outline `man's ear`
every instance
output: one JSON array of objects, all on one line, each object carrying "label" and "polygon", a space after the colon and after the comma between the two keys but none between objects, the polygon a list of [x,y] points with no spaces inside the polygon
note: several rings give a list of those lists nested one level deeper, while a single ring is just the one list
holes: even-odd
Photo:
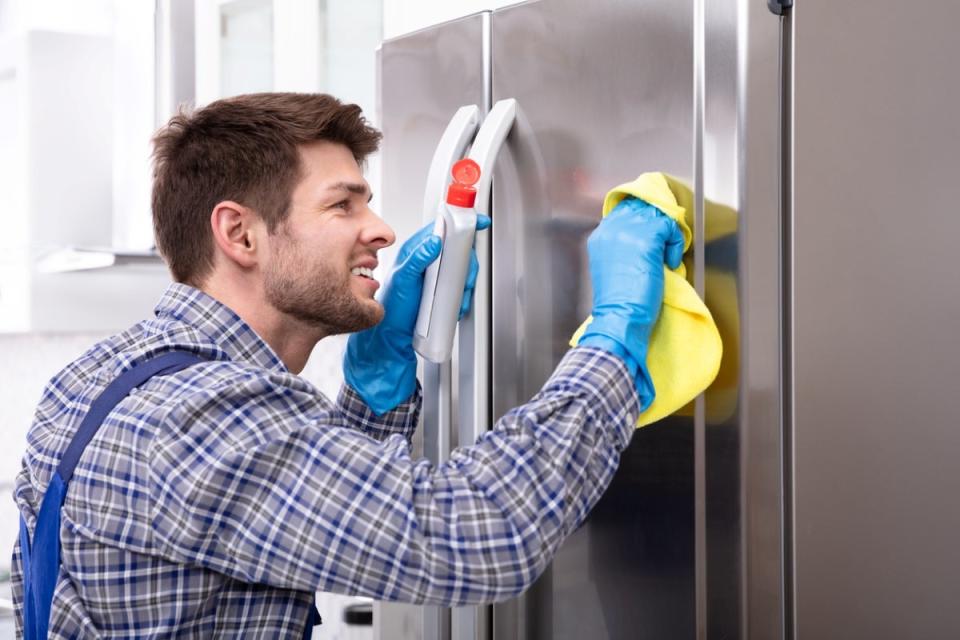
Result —
[{"label": "man's ear", "polygon": [[231,260],[242,268],[253,268],[258,262],[258,241],[262,224],[261,218],[249,208],[232,201],[222,201],[217,204],[212,211],[210,220],[214,241],[217,246],[227,259]]}]

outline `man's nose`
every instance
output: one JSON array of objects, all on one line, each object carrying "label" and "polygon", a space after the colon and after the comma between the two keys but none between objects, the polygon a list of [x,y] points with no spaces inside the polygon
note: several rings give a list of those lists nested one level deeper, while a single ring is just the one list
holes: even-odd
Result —
[{"label": "man's nose", "polygon": [[364,243],[376,245],[378,249],[390,246],[395,243],[396,237],[394,230],[380,217],[369,208],[367,208],[369,220],[364,229]]}]

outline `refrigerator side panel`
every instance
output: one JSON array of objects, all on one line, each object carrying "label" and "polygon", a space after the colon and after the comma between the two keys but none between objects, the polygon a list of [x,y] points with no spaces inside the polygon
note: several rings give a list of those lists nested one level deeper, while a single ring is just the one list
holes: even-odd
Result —
[{"label": "refrigerator side panel", "polygon": [[[475,15],[384,42],[379,52],[379,90],[378,101],[383,132],[381,193],[382,216],[395,230],[398,240],[394,246],[380,252],[380,264],[390,267],[400,244],[425,224],[424,191],[433,152],[452,116],[462,105],[476,105],[483,111],[485,97],[482,37],[483,15]],[[378,602],[374,616],[376,637],[391,640],[449,638],[449,615],[446,610]],[[435,416],[431,416],[432,389],[425,389],[424,420],[414,439],[415,455],[422,456],[424,452],[423,430],[435,427]]]},{"label": "refrigerator side panel", "polygon": [[803,0],[793,10],[795,45],[794,337],[795,343],[796,629],[799,640],[842,636],[851,640],[898,638],[960,638],[960,609],[956,605],[960,571],[958,486],[960,482],[957,388],[960,377],[960,283],[957,260],[960,125],[953,112],[960,99],[956,62],[960,49],[956,35],[960,4],[946,0],[921,4],[853,2]]},{"label": "refrigerator side panel", "polygon": [[[608,190],[646,171],[664,171],[692,184],[692,67],[692,3],[660,0],[594,2],[585,15],[583,2],[556,0],[501,9],[493,14],[493,100],[517,98],[519,116],[496,169],[493,207],[494,413],[496,417],[533,396],[565,353],[570,336],[592,308],[585,239],[599,221],[603,196]],[[563,639],[637,637],[692,638],[695,634],[693,472],[693,420],[688,417],[673,417],[637,431],[611,486],[585,523],[565,543],[550,568],[524,597],[494,607],[495,638]]]}]

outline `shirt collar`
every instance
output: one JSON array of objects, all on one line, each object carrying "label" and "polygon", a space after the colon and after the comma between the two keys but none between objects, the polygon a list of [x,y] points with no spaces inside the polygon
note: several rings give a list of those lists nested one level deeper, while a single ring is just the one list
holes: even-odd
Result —
[{"label": "shirt collar", "polygon": [[242,319],[229,307],[196,288],[180,283],[171,283],[155,307],[155,314],[159,320],[175,320],[188,325],[208,337],[234,361],[248,363],[274,371],[287,372],[287,368],[269,345]]}]

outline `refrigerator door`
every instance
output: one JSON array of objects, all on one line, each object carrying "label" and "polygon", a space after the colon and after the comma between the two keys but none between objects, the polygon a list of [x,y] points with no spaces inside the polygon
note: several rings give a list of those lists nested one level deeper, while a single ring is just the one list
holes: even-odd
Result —
[{"label": "refrigerator door", "polygon": [[[450,121],[464,106],[477,105],[482,116],[489,106],[485,80],[488,76],[483,38],[489,13],[470,16],[383,43],[379,53],[379,108],[384,138],[382,154],[382,214],[401,240],[410,236],[435,215],[435,206],[442,196],[442,184],[429,185],[430,191],[438,191],[431,207],[426,204],[431,198],[426,192],[432,159]],[[422,426],[414,441],[415,452],[436,461],[444,459],[452,446],[456,444],[455,413],[456,361],[443,366],[429,365],[423,370],[424,402]],[[451,615],[447,609],[378,603],[375,613],[375,636],[392,640],[449,638]],[[476,630],[484,621],[473,607],[455,610],[452,616],[454,626]],[[396,247],[381,253],[381,263],[392,264]],[[440,174],[446,181],[449,171]]]},{"label": "refrigerator door", "polygon": [[780,78],[778,74],[780,22],[763,3],[734,0],[602,0],[585,5],[573,0],[544,0],[495,11],[492,19],[493,101],[517,99],[517,120],[494,174],[493,277],[493,415],[499,416],[536,394],[568,347],[567,340],[592,308],[585,240],[599,221],[604,193],[646,171],[664,171],[688,185],[688,220],[698,236],[685,259],[692,283],[706,300],[723,338],[725,350],[719,376],[694,407],[636,432],[610,487],[581,528],[568,538],[550,567],[524,596],[494,607],[494,639],[780,637],[783,633],[783,443],[781,361]]},{"label": "refrigerator door", "polygon": [[[693,184],[693,4],[664,0],[593,2],[554,0],[510,7],[493,13],[493,101],[515,97],[519,106],[517,120],[494,176],[493,275],[493,397],[495,418],[535,395],[567,350],[569,337],[592,309],[585,241],[599,220],[604,192],[647,171],[664,171]],[[516,600],[494,607],[494,637],[541,639],[620,638],[692,638],[695,632],[694,479],[693,419],[674,417],[637,431],[610,488],[583,526],[566,541],[552,564],[529,592]]]},{"label": "refrigerator door", "polygon": [[[784,450],[781,291],[780,86],[780,22],[763,3],[738,0],[599,0],[588,7],[571,0],[541,0],[460,20],[384,43],[380,54],[384,215],[403,239],[424,224],[424,185],[435,147],[452,116],[464,105],[476,104],[484,117],[493,104],[515,100],[515,121],[494,166],[492,249],[492,377],[486,376],[482,312],[462,323],[452,369],[425,369],[424,434],[414,448],[437,461],[454,445],[472,440],[488,422],[535,395],[565,352],[569,337],[591,308],[585,239],[598,222],[605,191],[646,171],[665,171],[692,187],[687,203],[698,237],[686,258],[689,275],[717,320],[726,347],[720,375],[695,408],[637,431],[609,490],[584,525],[567,540],[553,564],[526,595],[493,608],[493,638],[781,637],[784,629]],[[481,608],[447,610],[380,604],[375,617],[377,638],[484,638],[489,617]],[[474,306],[484,307],[481,285]],[[493,399],[481,397],[488,383]],[[478,254],[489,244],[478,238]]]}]

